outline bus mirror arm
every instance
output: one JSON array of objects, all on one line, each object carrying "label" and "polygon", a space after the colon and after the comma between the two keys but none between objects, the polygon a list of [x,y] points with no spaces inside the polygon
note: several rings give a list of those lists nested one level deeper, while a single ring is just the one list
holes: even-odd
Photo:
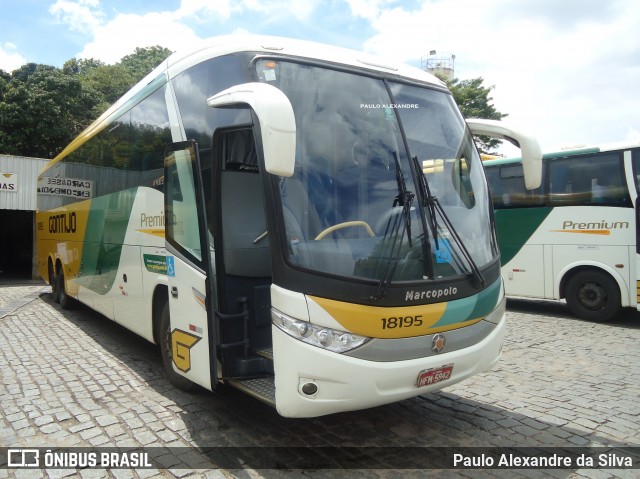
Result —
[{"label": "bus mirror arm", "polygon": [[207,100],[208,106],[218,108],[222,107],[233,108],[247,105],[253,109],[259,121],[265,162],[265,168],[268,173],[279,176],[289,177],[293,176],[295,162],[296,129],[294,112],[289,100],[283,92],[274,86],[263,83],[252,82],[234,86],[220,92]]},{"label": "bus mirror arm", "polygon": [[467,123],[473,135],[483,135],[503,139],[510,142],[521,149],[521,153],[525,184],[527,189],[534,189],[540,187],[542,176],[542,153],[538,141],[534,138],[508,126],[501,121],[480,119],[468,119]]}]

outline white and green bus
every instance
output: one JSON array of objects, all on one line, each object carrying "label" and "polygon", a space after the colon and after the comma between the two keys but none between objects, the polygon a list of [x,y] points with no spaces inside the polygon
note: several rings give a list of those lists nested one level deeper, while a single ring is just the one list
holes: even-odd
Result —
[{"label": "white and green bus", "polygon": [[[214,38],[186,53],[172,55],[85,130],[42,171],[39,181],[37,228],[40,273],[52,286],[54,298],[64,309],[78,300],[159,346],[168,377],[175,386],[188,389],[193,383],[212,390],[221,384],[235,386],[275,406],[284,417],[309,417],[391,403],[445,387],[491,367],[501,354],[505,305],[490,197],[482,165],[472,139],[473,132],[512,138],[521,145],[531,184],[539,182],[539,149],[536,141],[493,121],[465,122],[444,84],[426,72],[352,51],[300,41],[249,36]],[[420,165],[436,158],[441,168],[424,176]]]},{"label": "white and green bus", "polygon": [[525,190],[521,162],[519,158],[488,160],[484,164],[492,196],[502,260],[502,271],[507,295],[549,299],[565,299],[572,312],[580,318],[598,321],[610,320],[624,307],[639,308],[640,273],[637,213],[640,184],[640,144],[629,144],[567,150],[544,155],[542,184],[538,189]]}]

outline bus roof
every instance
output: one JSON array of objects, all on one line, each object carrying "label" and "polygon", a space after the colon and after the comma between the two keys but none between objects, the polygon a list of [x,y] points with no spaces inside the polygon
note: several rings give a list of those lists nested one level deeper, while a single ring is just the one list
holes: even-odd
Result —
[{"label": "bus roof", "polygon": [[[640,147],[640,142],[619,142],[617,143],[612,143],[599,146],[594,146],[590,147],[584,146],[571,148],[543,154],[543,159],[548,159],[563,158],[585,154],[619,150]],[[510,157],[508,158],[491,158],[484,161],[483,162],[485,166],[493,166],[513,164],[521,162],[521,157]]]},{"label": "bus roof", "polygon": [[226,35],[208,38],[197,43],[192,49],[173,53],[149,74],[134,86],[82,132],[53,159],[44,170],[52,166],[102,130],[125,111],[139,102],[163,84],[188,68],[209,59],[232,53],[248,51],[274,55],[280,55],[324,61],[340,65],[344,65],[374,72],[390,74],[444,88],[444,83],[432,74],[411,66],[373,56],[364,52],[307,41],[271,36],[247,35]]},{"label": "bus roof", "polygon": [[266,54],[279,54],[315,60],[319,60],[381,72],[391,73],[404,77],[441,86],[445,84],[431,74],[420,69],[403,64],[393,60],[377,57],[360,51],[308,41],[272,36],[248,35],[227,35],[214,37],[203,40],[193,49],[174,53],[167,59],[165,68],[161,66],[155,71],[167,69],[170,78],[183,71],[189,67],[210,58],[236,52],[248,51],[262,52]]}]

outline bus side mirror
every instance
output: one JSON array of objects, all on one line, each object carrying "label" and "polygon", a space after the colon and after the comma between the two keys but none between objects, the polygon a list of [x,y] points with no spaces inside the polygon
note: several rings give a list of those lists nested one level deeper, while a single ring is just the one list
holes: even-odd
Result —
[{"label": "bus side mirror", "polygon": [[474,119],[468,119],[466,121],[473,135],[484,135],[507,140],[521,149],[521,153],[525,185],[527,189],[533,189],[537,188],[541,185],[542,173],[542,155],[540,147],[537,140],[508,126],[502,122],[494,120]]},{"label": "bus side mirror", "polygon": [[294,112],[289,100],[283,92],[277,88],[268,84],[253,82],[234,86],[220,92],[206,100],[209,107],[233,107],[248,105],[253,109],[259,121],[265,162],[265,168],[268,173],[275,175],[289,177],[293,176],[295,162],[296,129]]}]

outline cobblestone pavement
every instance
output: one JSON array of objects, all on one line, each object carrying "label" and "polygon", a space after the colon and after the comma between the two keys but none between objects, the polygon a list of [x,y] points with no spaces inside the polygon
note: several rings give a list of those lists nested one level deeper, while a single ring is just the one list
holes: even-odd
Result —
[{"label": "cobblestone pavement", "polygon": [[[118,447],[303,446],[506,446],[640,446],[640,313],[628,312],[610,324],[589,323],[571,317],[562,303],[518,300],[508,301],[508,328],[503,357],[494,369],[443,391],[375,409],[311,419],[293,420],[280,417],[272,408],[225,386],[213,392],[186,393],[173,389],[164,378],[158,348],[103,317],[83,307],[63,312],[40,282],[16,286],[0,285],[0,447]],[[384,478],[411,477],[559,477],[639,477],[640,470],[609,469],[400,471],[387,469],[347,470],[318,469],[312,470],[217,469],[171,469],[164,469],[29,469],[0,469],[0,477],[33,478],[84,477],[205,477],[209,478],[380,477]]]}]

